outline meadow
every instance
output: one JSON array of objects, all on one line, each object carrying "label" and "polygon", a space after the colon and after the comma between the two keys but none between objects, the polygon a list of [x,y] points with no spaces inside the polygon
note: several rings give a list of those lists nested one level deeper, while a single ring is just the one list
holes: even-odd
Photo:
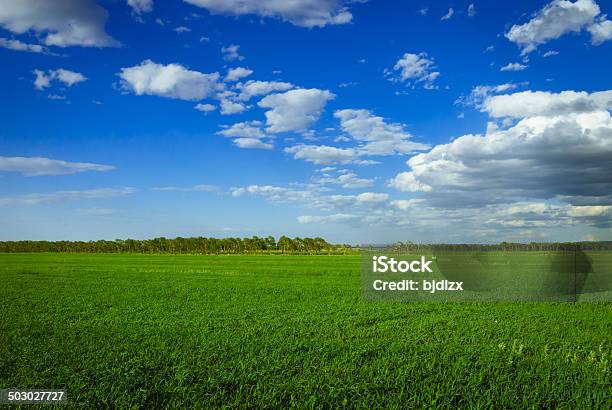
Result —
[{"label": "meadow", "polygon": [[360,256],[236,255],[219,256],[31,253],[27,254],[0,254],[0,388],[67,388],[70,407],[158,408],[163,407],[293,407],[404,408],[408,407],[583,408],[612,408],[611,366],[612,302],[570,303],[505,302],[401,303],[363,301],[360,288]]}]

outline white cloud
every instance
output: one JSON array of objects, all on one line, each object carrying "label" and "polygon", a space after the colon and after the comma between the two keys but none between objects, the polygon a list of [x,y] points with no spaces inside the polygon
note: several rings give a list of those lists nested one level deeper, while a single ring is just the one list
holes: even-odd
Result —
[{"label": "white cloud", "polygon": [[268,0],[184,0],[188,3],[204,8],[215,14],[240,16],[239,15],[255,14],[259,16],[277,18],[302,27],[322,27],[329,24],[346,24],[352,20],[352,14],[342,3],[350,4],[350,1],[332,0],[294,0],[290,1]]},{"label": "white cloud", "polygon": [[339,185],[340,185],[344,188],[351,189],[355,189],[369,187],[373,185],[374,183],[373,179],[359,178],[356,174],[352,173],[345,173],[347,174],[342,174],[337,177],[337,181]]},{"label": "white cloud", "polygon": [[183,33],[191,32],[192,30],[189,28],[185,26],[180,26],[176,27],[172,30],[180,34]]},{"label": "white cloud", "polygon": [[65,69],[50,70],[47,72],[37,69],[33,71],[36,76],[34,83],[35,88],[39,90],[50,87],[52,81],[59,81],[69,87],[80,82],[86,81],[87,79],[83,74]]},{"label": "white cloud", "polygon": [[262,81],[250,80],[245,83],[240,83],[237,87],[239,88],[240,92],[238,99],[246,101],[256,96],[266,95],[275,92],[286,91],[293,88],[293,84],[287,82],[269,81]]},{"label": "white cloud", "polygon": [[261,107],[271,109],[265,112],[268,127],[267,128],[268,132],[277,133],[291,131],[302,131],[306,129],[319,119],[322,111],[329,100],[335,98],[334,94],[326,90],[322,90],[314,89],[299,89],[291,90],[281,94],[276,94],[268,95],[257,104]]},{"label": "white cloud", "polygon": [[104,188],[85,190],[58,191],[47,193],[35,193],[14,197],[8,197],[0,198],[0,206],[13,205],[34,205],[42,203],[66,201],[71,200],[100,199],[129,195],[136,191],[130,187],[124,188]]},{"label": "white cloud", "polygon": [[405,129],[404,124],[390,123],[386,123],[384,118],[374,115],[368,110],[343,109],[335,111],[333,116],[340,120],[342,130],[348,134],[354,139],[363,143],[359,148],[361,154],[366,155],[389,155],[399,153],[408,153],[417,150],[422,150],[430,147],[423,144],[413,142],[408,140],[411,136]]},{"label": "white cloud", "polygon": [[121,79],[123,88],[133,92],[137,95],[152,95],[185,100],[200,100],[209,96],[221,87],[218,83],[219,73],[206,74],[188,69],[179,64],[158,64],[150,60],[145,60],[140,64],[132,67],[122,68],[118,75]]},{"label": "white cloud", "polygon": [[517,124],[507,129],[495,129],[485,135],[465,135],[454,140],[450,143],[437,146],[427,153],[419,154],[407,160],[410,170],[397,175],[390,185],[402,191],[419,191],[428,204],[446,208],[492,204],[508,204],[533,200],[557,200],[576,206],[612,206],[612,161],[612,119],[609,112],[612,102],[612,91],[591,94],[568,91],[556,94],[527,91],[506,96],[493,96],[483,106],[493,116],[513,116],[521,119]]},{"label": "white cloud", "polygon": [[468,8],[467,12],[469,17],[472,17],[476,15],[476,9],[474,4],[472,2],[468,7]]},{"label": "white cloud", "polygon": [[380,161],[372,160],[355,160],[354,163],[356,165],[363,166],[367,166],[379,164],[381,163]]},{"label": "white cloud", "polygon": [[480,85],[473,87],[469,95],[467,96],[460,96],[455,102],[455,104],[460,105],[481,108],[485,100],[487,100],[490,96],[515,89],[524,84],[504,83],[496,86]]},{"label": "white cloud", "polygon": [[430,191],[432,186],[419,182],[416,178],[414,172],[403,172],[395,176],[388,185],[400,191],[414,192],[423,191]]},{"label": "white cloud", "polygon": [[232,196],[237,197],[247,194],[262,196],[274,202],[290,202],[307,201],[314,198],[314,193],[308,189],[302,190],[266,185],[250,185],[246,187],[232,188],[231,191]]},{"label": "white cloud", "polygon": [[187,188],[183,187],[168,186],[164,187],[159,187],[151,188],[155,191],[165,191],[188,192],[219,192],[220,190],[219,186],[204,184],[197,184]]},{"label": "white cloud", "polygon": [[[429,59],[427,53],[414,54],[410,53],[405,53],[396,63],[393,68],[394,72],[399,72],[399,76],[391,79],[395,81],[406,82],[410,84],[421,83],[425,89],[432,89],[436,88],[433,83],[439,77],[440,73],[437,71],[431,71],[436,68],[433,59]],[[389,70],[386,74],[390,74]]]},{"label": "white cloud", "polygon": [[522,71],[526,69],[527,67],[526,65],[518,63],[508,63],[508,64],[500,68],[500,71],[504,72],[505,71]]},{"label": "white cloud", "polygon": [[384,193],[365,192],[356,196],[356,198],[357,202],[364,203],[379,203],[387,201],[389,199],[389,195]]},{"label": "white cloud", "polygon": [[244,60],[244,57],[239,54],[239,50],[240,46],[238,45],[233,44],[226,47],[225,46],[221,48],[221,50],[224,60],[229,61],[240,61]]},{"label": "white cloud", "polygon": [[253,72],[253,71],[247,68],[241,67],[237,67],[235,68],[229,69],[225,79],[226,82],[233,82],[241,79],[242,78],[250,76]]},{"label": "white cloud", "polygon": [[37,69],[32,72],[34,73],[36,77],[34,83],[34,85],[37,90],[41,90],[45,88],[50,87],[51,83],[51,76],[47,75],[48,74],[43,71]]},{"label": "white cloud", "polygon": [[222,115],[230,115],[242,113],[248,109],[248,106],[241,103],[229,100],[224,98],[220,100],[221,112]]},{"label": "white cloud", "polygon": [[293,154],[295,159],[299,159],[322,165],[326,165],[340,163],[344,164],[353,163],[359,165],[367,165],[376,164],[376,161],[359,159],[361,156],[378,155],[404,154],[419,150],[424,150],[430,147],[427,145],[410,141],[411,136],[405,129],[404,124],[388,123],[381,117],[375,116],[368,110],[343,109],[335,111],[334,117],[340,120],[342,130],[352,138],[345,137],[341,140],[348,141],[355,140],[359,144],[354,147],[342,148],[325,145],[311,145],[301,144],[286,148],[285,152]]},{"label": "white cloud", "polygon": [[571,91],[564,91],[560,93],[556,93],[537,91],[525,91],[512,94],[493,96],[487,99],[483,105],[482,110],[488,112],[490,116],[498,118],[503,117],[523,118],[533,116],[560,116],[573,113],[584,113],[612,109],[612,91],[607,91],[591,93]]},{"label": "white cloud", "polygon": [[207,113],[216,110],[216,106],[215,106],[211,104],[204,104],[200,103],[196,105],[195,104],[194,108],[199,111]]},{"label": "white cloud", "polygon": [[292,154],[294,154],[294,158],[307,161],[319,165],[329,165],[339,163],[343,164],[350,163],[359,156],[353,148],[342,148],[320,145],[307,145],[301,144],[291,147],[285,148],[285,152]]},{"label": "white cloud", "polygon": [[242,122],[236,123],[229,127],[228,127],[223,130],[218,132],[218,134],[228,137],[237,137],[254,139],[255,138],[262,138],[266,136],[262,129],[261,130],[262,123],[258,121],[252,121],[248,122]]},{"label": "white cloud", "polygon": [[51,1],[29,0],[0,0],[0,27],[17,34],[23,34],[31,31],[43,37],[43,41],[45,45],[62,47],[73,46],[102,47],[117,46],[118,42],[105,32],[104,27],[108,14],[106,10],[97,4],[95,0],[57,0]]},{"label": "white cloud", "polygon": [[546,58],[560,54],[558,53],[560,52],[553,50],[549,50],[543,54],[543,57]]},{"label": "white cloud", "polygon": [[240,148],[255,149],[269,149],[267,150],[273,149],[273,144],[264,142],[259,139],[255,138],[238,138],[233,140],[234,144]]},{"label": "white cloud", "polygon": [[241,148],[273,149],[273,143],[261,141],[262,139],[269,138],[262,130],[263,123],[259,121],[251,121],[247,122],[242,122],[236,123],[216,133],[225,137],[234,138],[233,142],[237,146]]},{"label": "white cloud", "polygon": [[36,44],[31,44],[25,43],[21,41],[12,39],[0,38],[0,47],[1,47],[17,51],[23,51],[37,53],[47,53],[47,48],[43,46]]},{"label": "white cloud", "polygon": [[448,20],[452,18],[454,14],[454,10],[453,8],[449,8],[447,14],[441,17],[441,20]]},{"label": "white cloud", "polygon": [[153,0],[127,0],[127,4],[132,8],[135,13],[139,14],[151,12],[153,9]]},{"label": "white cloud", "polygon": [[[596,45],[612,37],[606,35],[606,26],[610,27],[605,21],[605,16],[602,16],[596,23],[595,19],[600,13],[600,8],[594,0],[578,0],[574,2],[566,0],[553,0],[542,9],[535,13],[531,20],[521,25],[513,25],[505,35],[511,41],[517,44],[525,55],[535,50],[538,46],[572,32],[579,32],[586,28],[592,34],[592,43]],[[603,29],[603,37],[601,34],[600,29]]]},{"label": "white cloud", "polygon": [[418,205],[421,201],[417,199],[412,199],[410,200],[392,200],[390,204],[394,207],[400,210],[405,211],[410,209],[416,205]]},{"label": "white cloud", "polygon": [[298,217],[298,222],[301,224],[319,223],[340,222],[355,221],[361,219],[358,216],[350,214],[343,214],[339,213],[330,215],[318,216],[306,215]]},{"label": "white cloud", "polygon": [[327,176],[316,179],[315,182],[321,184],[328,184],[339,185],[343,188],[352,189],[364,188],[372,186],[374,183],[373,179],[360,178],[355,174],[351,172],[346,172],[348,173],[341,174],[336,177],[331,177]]},{"label": "white cloud", "polygon": [[606,19],[606,16],[604,15],[593,24],[587,28],[592,37],[592,44],[599,45],[604,42],[612,39],[612,21]]},{"label": "white cloud", "polygon": [[68,70],[62,69],[58,69],[53,71],[52,70],[52,75],[58,80],[62,82],[67,86],[71,86],[77,83],[85,81],[87,78],[80,73]]},{"label": "white cloud", "polygon": [[56,160],[43,157],[8,157],[0,156],[0,171],[14,172],[18,172],[26,176],[63,175],[72,174],[89,171],[96,171],[101,172],[113,170],[116,167],[109,165],[104,165],[91,163],[71,162],[60,160]]},{"label": "white cloud", "polygon": [[572,206],[568,207],[568,214],[571,216],[583,217],[606,216],[612,217],[612,206],[608,205],[609,206]]},{"label": "white cloud", "polygon": [[367,220],[372,215],[389,209],[389,195],[385,193],[371,192],[364,192],[357,195],[326,194],[330,189],[317,184],[294,184],[290,187],[284,187],[268,185],[251,185],[244,187],[232,188],[230,191],[232,196],[237,197],[245,195],[253,195],[260,196],[271,202],[280,203],[288,203],[331,212],[344,213],[348,210],[362,214],[361,216]]}]

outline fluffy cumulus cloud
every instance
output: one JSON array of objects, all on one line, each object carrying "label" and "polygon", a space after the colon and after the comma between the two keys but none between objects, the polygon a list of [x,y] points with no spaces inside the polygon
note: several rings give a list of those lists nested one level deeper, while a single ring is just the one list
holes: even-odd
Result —
[{"label": "fluffy cumulus cloud", "polygon": [[264,81],[250,80],[244,83],[241,83],[236,86],[239,91],[238,99],[245,101],[249,100],[254,97],[265,95],[275,92],[280,92],[289,90],[295,87],[293,84],[287,82],[271,81]]},{"label": "fluffy cumulus cloud", "polygon": [[535,50],[538,46],[572,32],[579,32],[585,29],[591,33],[592,43],[596,45],[612,38],[612,24],[604,15],[600,15],[600,8],[594,0],[578,0],[574,1],[564,0],[554,0],[534,14],[528,22],[518,25],[513,25],[505,35],[509,40],[517,44],[525,55]]},{"label": "fluffy cumulus cloud", "polygon": [[370,187],[374,185],[374,179],[361,178],[356,174],[351,172],[347,172],[336,176],[331,176],[327,174],[315,179],[314,182],[316,183],[328,185],[338,185],[343,188],[352,189],[356,189]]},{"label": "fluffy cumulus cloud", "polygon": [[381,117],[372,114],[369,110],[361,109],[343,109],[334,112],[334,117],[340,121],[340,127],[348,136],[335,140],[356,143],[353,147],[337,147],[326,145],[318,145],[300,144],[286,148],[285,152],[293,154],[294,159],[304,160],[319,165],[344,164],[369,165],[377,162],[361,158],[367,156],[405,154],[420,150],[429,149],[428,145],[410,141],[411,136],[406,130],[404,124],[388,123]]},{"label": "fluffy cumulus cloud", "polygon": [[295,159],[311,162],[318,165],[343,164],[351,163],[358,158],[358,154],[354,148],[339,148],[331,146],[321,145],[314,145],[300,144],[292,147],[285,148],[285,152],[293,154]]},{"label": "fluffy cumulus cloud", "polygon": [[243,103],[237,102],[227,98],[221,98],[220,103],[221,111],[220,111],[222,115],[228,115],[239,114],[249,109],[249,107]]},{"label": "fluffy cumulus cloud", "polygon": [[352,137],[355,140],[361,143],[359,150],[362,155],[380,155],[403,154],[418,150],[423,150],[429,148],[427,145],[409,141],[410,135],[405,129],[404,124],[390,123],[385,122],[384,118],[374,115],[369,110],[361,109],[345,109],[335,111],[334,116],[339,119],[342,130]]},{"label": "fluffy cumulus cloud", "polygon": [[322,27],[326,25],[349,23],[352,19],[352,15],[345,5],[352,1],[332,0],[294,0],[290,1],[274,0],[183,0],[189,3],[204,8],[215,14],[240,16],[249,14],[280,19],[302,27]]},{"label": "fluffy cumulus cloud", "polygon": [[62,47],[73,46],[103,47],[118,46],[118,42],[105,32],[104,26],[109,13],[94,0],[56,0],[52,1],[32,0],[0,0],[0,27],[17,34],[21,34],[31,31],[41,36],[45,45]]},{"label": "fluffy cumulus cloud", "polygon": [[414,54],[412,53],[405,53],[396,63],[392,70],[386,70],[386,75],[393,81],[405,82],[412,85],[419,84],[428,89],[435,89],[434,81],[439,77],[440,73],[434,70],[435,66],[433,59],[429,58],[427,53]]},{"label": "fluffy cumulus cloud", "polygon": [[595,224],[600,214],[607,215],[602,208],[584,208],[589,207],[606,207],[612,205],[612,121],[609,111],[612,107],[612,91],[588,94],[571,91],[552,93],[526,91],[515,94],[492,96],[484,103],[483,110],[495,117],[511,116],[520,120],[506,129],[496,129],[484,135],[466,135],[456,139],[450,143],[436,146],[429,152],[417,155],[408,160],[409,170],[398,174],[389,184],[401,191],[419,192],[423,200],[430,206],[445,208],[496,206],[543,201],[557,201],[563,204],[567,217],[590,217],[589,223]]},{"label": "fluffy cumulus cloud", "polygon": [[612,21],[608,20],[605,16],[600,16],[594,24],[590,25],[587,29],[591,35],[592,39],[592,43],[595,45],[599,45],[604,42],[612,39]]},{"label": "fluffy cumulus cloud", "polygon": [[[230,89],[226,89],[217,93],[214,97],[220,101],[220,111],[222,115],[230,115],[239,114],[248,110],[253,107],[247,103],[252,97],[266,95],[276,91],[284,91],[294,87],[292,84],[283,82],[274,82],[250,80],[245,83],[240,82],[234,84]],[[225,78],[226,83],[230,83],[246,76],[250,75],[253,71],[239,67],[239,68],[229,70],[228,74]]]},{"label": "fluffy cumulus cloud", "polygon": [[153,0],[127,0],[127,4],[131,7],[136,14],[139,14],[151,12],[153,9]]},{"label": "fluffy cumulus cloud", "polygon": [[33,71],[35,75],[34,85],[37,90],[42,90],[51,86],[53,81],[58,81],[69,87],[73,85],[88,80],[83,74],[69,70],[63,69],[44,71],[37,69]]},{"label": "fluffy cumulus cloud", "polygon": [[567,91],[556,93],[537,91],[525,91],[518,93],[492,96],[485,101],[482,110],[487,112],[492,117],[507,117],[520,118],[538,116],[561,116],[576,113],[585,113],[608,110],[612,109],[612,91],[606,91],[590,93],[585,92]]},{"label": "fluffy cumulus cloud", "polygon": [[194,108],[199,111],[206,113],[211,112],[216,110],[216,106],[212,104],[204,104],[200,103],[196,105],[195,104]]},{"label": "fluffy cumulus cloud", "polygon": [[389,185],[394,188],[400,191],[414,192],[423,191],[431,191],[431,186],[424,183],[419,182],[416,178],[414,172],[402,172],[397,175],[392,179],[390,181]]},{"label": "fluffy cumulus cloud", "polygon": [[225,81],[229,82],[233,82],[249,76],[253,73],[253,71],[247,68],[243,67],[235,67],[237,68],[233,68],[229,69],[227,74],[225,78]]},{"label": "fluffy cumulus cloud", "polygon": [[268,95],[257,104],[261,107],[270,109],[265,112],[268,132],[275,133],[294,131],[301,131],[305,130],[318,120],[327,102],[336,96],[327,90],[313,89],[294,89],[284,93]]},{"label": "fluffy cumulus cloud", "polygon": [[224,136],[228,137],[255,138],[262,138],[266,136],[261,127],[262,127],[263,123],[259,121],[250,121],[248,122],[241,122],[228,126],[224,129],[218,132],[218,134]]},{"label": "fluffy cumulus cloud", "polygon": [[259,121],[249,121],[236,123],[230,126],[227,126],[222,130],[217,133],[223,137],[233,138],[233,142],[237,147],[242,148],[273,149],[274,145],[270,142],[271,138],[262,130],[263,123]]},{"label": "fluffy cumulus cloud", "polygon": [[40,157],[6,157],[0,156],[0,171],[13,172],[18,172],[26,176],[64,175],[90,171],[96,171],[101,172],[113,170],[115,166],[90,163],[74,162],[70,162]]},{"label": "fluffy cumulus cloud", "polygon": [[119,74],[123,88],[138,95],[155,95],[170,98],[196,101],[210,96],[216,91],[220,89],[219,79],[220,77],[218,73],[207,74],[191,70],[179,64],[158,64],[150,60],[145,60],[140,64],[132,67],[122,68]]}]

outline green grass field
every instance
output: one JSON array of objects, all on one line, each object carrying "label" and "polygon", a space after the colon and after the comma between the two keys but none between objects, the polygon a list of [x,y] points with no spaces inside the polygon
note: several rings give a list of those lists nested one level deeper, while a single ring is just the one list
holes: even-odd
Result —
[{"label": "green grass field", "polygon": [[360,297],[359,256],[208,256],[42,254],[0,254],[0,388],[66,388],[72,407],[287,407],[411,407],[416,406],[522,408],[612,408],[611,362],[612,303],[503,303],[499,302],[427,303],[366,303]]}]

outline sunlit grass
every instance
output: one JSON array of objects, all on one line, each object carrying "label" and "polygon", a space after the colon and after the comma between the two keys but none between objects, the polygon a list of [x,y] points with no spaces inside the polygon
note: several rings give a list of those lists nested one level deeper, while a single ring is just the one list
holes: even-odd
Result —
[{"label": "sunlit grass", "polygon": [[217,407],[223,405],[246,407],[324,406],[329,407],[403,407],[416,406],[521,408],[532,407],[611,408],[610,349],[612,330],[612,303],[365,303],[360,299],[359,256],[198,256],[34,254],[0,254],[0,387],[66,387],[70,403],[95,407]]}]

